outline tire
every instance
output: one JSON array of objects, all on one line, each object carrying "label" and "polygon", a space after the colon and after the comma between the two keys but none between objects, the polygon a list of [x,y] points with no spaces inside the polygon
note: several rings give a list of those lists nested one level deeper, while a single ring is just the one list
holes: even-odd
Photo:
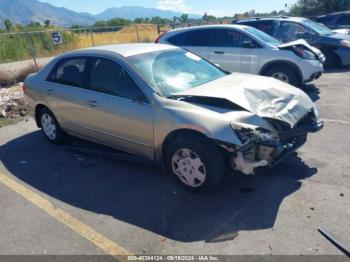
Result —
[{"label": "tire", "polygon": [[49,141],[55,144],[60,144],[64,142],[67,136],[60,126],[56,118],[52,112],[48,109],[46,108],[42,108],[39,113],[39,117],[40,125],[44,134]]},{"label": "tire", "polygon": [[330,69],[339,67],[341,64],[339,57],[333,52],[325,52],[326,60],[324,64],[324,66],[326,69]]},{"label": "tire", "polygon": [[287,66],[285,66],[281,65],[283,66],[274,66],[267,70],[265,74],[267,76],[272,77],[287,83],[296,87],[298,87],[301,85],[301,81],[299,76],[295,70]]},{"label": "tire", "polygon": [[188,190],[196,192],[206,192],[213,191],[218,188],[224,177],[226,169],[224,159],[222,154],[214,143],[207,139],[196,135],[185,135],[187,136],[176,137],[166,148],[164,157],[166,170],[176,177],[181,184]]}]

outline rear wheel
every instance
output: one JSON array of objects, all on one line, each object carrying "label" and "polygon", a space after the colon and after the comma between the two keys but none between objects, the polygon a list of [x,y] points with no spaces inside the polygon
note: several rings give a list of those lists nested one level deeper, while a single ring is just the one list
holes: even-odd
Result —
[{"label": "rear wheel", "polygon": [[198,136],[185,136],[183,137],[178,137],[171,141],[165,152],[165,165],[168,172],[173,174],[183,186],[192,191],[211,191],[217,189],[220,183],[223,179],[225,175],[225,164],[223,156],[216,146],[208,139]]},{"label": "rear wheel", "polygon": [[66,133],[62,130],[52,112],[46,108],[42,108],[39,113],[39,117],[40,123],[42,130],[45,135],[49,140],[50,141],[56,144],[63,143],[66,137]]},{"label": "rear wheel", "polygon": [[267,70],[265,74],[267,76],[268,76],[272,77],[289,84],[295,86],[300,86],[301,83],[300,78],[296,71],[293,69],[287,66],[285,66],[281,65],[283,66],[274,66]]}]

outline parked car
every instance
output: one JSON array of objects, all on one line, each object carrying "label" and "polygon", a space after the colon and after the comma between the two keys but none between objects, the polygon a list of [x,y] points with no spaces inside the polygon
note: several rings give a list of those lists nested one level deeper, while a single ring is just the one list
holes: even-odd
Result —
[{"label": "parked car", "polygon": [[312,47],[305,42],[293,43],[285,45],[263,32],[252,27],[239,25],[211,25],[186,28],[169,31],[158,38],[157,42],[160,43],[170,44],[184,48],[218,65],[225,70],[232,72],[240,72],[274,77],[295,86],[300,86],[305,83],[310,82],[322,76],[324,56],[320,51]]},{"label": "parked car", "polygon": [[325,26],[321,24],[305,18],[297,17],[288,17],[284,16],[282,17],[254,18],[235,21],[233,23],[252,26],[266,33],[283,42],[288,42],[300,39],[304,39],[310,44],[319,49],[325,54],[326,58],[325,67],[335,67],[350,64],[350,35],[338,34],[335,33]]},{"label": "parked car", "polygon": [[323,24],[334,31],[335,32],[339,32],[345,34],[350,34],[350,11],[346,11],[344,12],[340,12],[323,15],[316,18],[316,21]]},{"label": "parked car", "polygon": [[31,74],[26,78],[23,88],[37,124],[43,131],[48,140],[54,143],[62,143],[67,134],[76,136],[154,160],[162,160],[167,170],[175,176],[186,187],[195,191],[203,191],[215,189],[222,180],[228,167],[251,175],[256,167],[276,165],[305,143],[308,134],[320,130],[323,126],[316,106],[304,92],[276,79],[239,73],[230,74],[190,52],[170,45],[152,44],[125,44],[119,45],[103,46],[76,51],[58,56],[36,74]]}]

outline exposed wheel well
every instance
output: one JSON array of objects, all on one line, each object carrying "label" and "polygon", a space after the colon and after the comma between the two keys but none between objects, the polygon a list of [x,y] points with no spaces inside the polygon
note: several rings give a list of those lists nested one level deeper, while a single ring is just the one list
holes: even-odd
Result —
[{"label": "exposed wheel well", "polygon": [[268,64],[264,65],[259,74],[265,76],[266,74],[271,68],[276,67],[286,67],[294,71],[298,77],[298,82],[301,83],[303,79],[302,74],[298,66],[292,63],[293,62],[283,61],[273,61],[275,62],[266,63]]},{"label": "exposed wheel well", "polygon": [[208,137],[202,133],[194,130],[188,129],[181,129],[173,131],[167,135],[162,145],[162,155],[164,155],[166,149],[170,142],[174,140],[176,138],[182,136],[186,136],[199,137],[203,138],[208,139]]},{"label": "exposed wheel well", "polygon": [[49,109],[44,105],[42,104],[38,104],[35,108],[35,120],[38,127],[41,127],[41,123],[39,118],[39,114],[41,110],[41,109],[45,108]]}]

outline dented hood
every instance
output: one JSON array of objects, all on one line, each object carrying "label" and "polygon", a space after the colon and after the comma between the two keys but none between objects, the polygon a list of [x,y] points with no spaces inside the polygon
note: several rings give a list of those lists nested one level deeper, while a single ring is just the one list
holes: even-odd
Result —
[{"label": "dented hood", "polygon": [[226,99],[239,106],[261,117],[265,117],[277,119],[286,122],[293,128],[315,105],[308,96],[301,90],[273,78],[244,74],[234,73],[224,77],[196,87],[175,94],[180,95],[221,98]]},{"label": "dented hood", "polygon": [[286,49],[290,48],[294,46],[301,46],[306,49],[315,54],[318,59],[323,63],[325,61],[325,57],[323,53],[318,49],[314,47],[309,44],[304,40],[302,39],[297,40],[279,45],[278,46],[279,49]]}]

